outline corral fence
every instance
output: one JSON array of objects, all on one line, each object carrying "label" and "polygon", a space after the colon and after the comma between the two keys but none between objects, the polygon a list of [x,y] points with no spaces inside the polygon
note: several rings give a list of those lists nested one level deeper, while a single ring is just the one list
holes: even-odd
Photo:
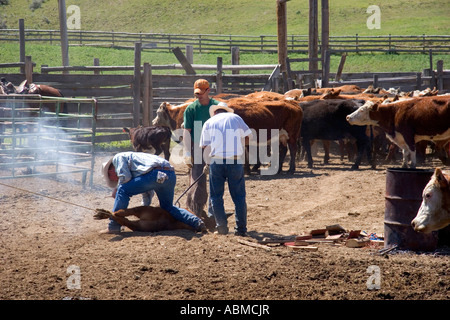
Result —
[{"label": "corral fence", "polygon": [[89,186],[93,186],[93,173],[95,161],[96,109],[96,99],[88,99],[43,97],[39,95],[27,95],[11,94],[9,95],[0,95],[0,179],[32,177],[54,177],[63,175],[74,181],[81,175],[81,184],[85,185],[89,176]]},{"label": "corral fence", "polygon": [[[103,31],[67,30],[68,40],[70,46],[101,46],[129,48],[133,48],[135,42],[141,42],[143,50],[161,50],[170,51],[174,48],[189,45],[193,47],[195,52],[201,53],[208,52],[216,53],[229,52],[232,47],[239,47],[242,52],[258,52],[277,53],[277,35],[261,35],[257,36],[237,35],[189,34],[138,33]],[[346,36],[330,36],[328,48],[336,52],[378,52],[399,53],[403,52],[412,53],[427,53],[430,49],[437,53],[450,53],[450,35],[393,35],[367,36],[355,34]],[[24,36],[28,42],[60,43],[60,30],[47,30],[25,29]],[[294,53],[308,53],[308,35],[287,35],[287,41],[288,51]],[[19,41],[20,33],[19,29],[0,29],[0,41]],[[319,41],[319,52],[321,46]]]},{"label": "corral fence", "polygon": [[[139,125],[149,126],[155,115],[156,110],[163,101],[173,104],[179,104],[193,97],[193,84],[199,78],[205,78],[211,83],[211,95],[232,93],[245,95],[263,89],[269,91],[278,91],[280,69],[279,65],[223,65],[221,56],[217,60],[217,65],[189,65],[190,68],[195,68],[200,73],[165,75],[154,74],[153,70],[187,70],[182,64],[168,65],[151,65],[147,63],[140,64],[140,44],[138,43],[135,50],[135,58],[136,64],[132,66],[81,66],[55,67],[41,66],[40,71],[36,72],[37,68],[33,65],[32,58],[28,56],[25,63],[10,63],[0,64],[0,76],[17,85],[26,79],[30,83],[45,84],[59,89],[64,97],[83,98],[96,98],[96,143],[125,140],[130,137],[122,131],[123,127],[135,127]],[[8,68],[17,68],[26,72],[12,73],[6,74],[1,72],[1,67]],[[250,70],[254,72],[258,70],[268,70],[272,73],[252,74],[240,74],[236,73],[245,70]],[[82,106],[82,112],[89,112],[86,108]]]},{"label": "corral fence", "polygon": [[[45,84],[58,88],[66,98],[94,98],[96,102],[96,143],[125,140],[130,138],[123,132],[122,127],[149,126],[155,115],[156,110],[163,101],[173,104],[180,104],[193,97],[193,84],[199,78],[205,78],[211,83],[211,95],[224,93],[245,95],[257,91],[285,92],[290,88],[306,88],[314,86],[312,74],[307,71],[299,71],[291,70],[287,73],[280,71],[280,65],[223,65],[221,56],[217,58],[217,65],[200,65],[190,64],[180,50],[173,50],[181,64],[169,65],[152,65],[148,63],[140,63],[141,43],[135,43],[135,66],[100,66],[98,60],[95,66],[50,67],[41,65],[40,72],[36,72],[30,57],[26,57],[26,63],[16,63],[0,64],[0,67],[14,67],[25,70],[25,73],[0,74],[17,85],[26,79],[31,83]],[[438,85],[440,92],[450,91],[450,72],[444,70],[442,60],[437,62],[437,69],[427,69],[420,73],[407,72],[381,73],[338,73],[328,73],[328,86],[338,86],[346,84],[355,84],[363,88],[370,86],[388,88],[395,87],[405,91],[420,90]],[[186,74],[169,75],[165,74],[154,74],[153,70],[163,69],[175,69],[184,70]],[[264,69],[267,73],[239,74],[244,70],[258,71]],[[82,106],[80,113],[89,113],[89,106]],[[107,74],[113,70],[115,74]]]}]

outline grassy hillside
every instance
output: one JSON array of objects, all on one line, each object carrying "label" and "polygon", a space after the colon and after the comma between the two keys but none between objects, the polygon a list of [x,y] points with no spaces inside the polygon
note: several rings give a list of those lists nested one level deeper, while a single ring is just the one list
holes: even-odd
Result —
[{"label": "grassy hillside", "polygon": [[[66,6],[73,5],[79,6],[81,13],[81,30],[88,30],[169,33],[260,35],[277,33],[276,12],[276,0],[142,0],[117,0],[111,1],[75,0],[66,0]],[[433,35],[450,34],[450,0],[346,0],[330,0],[330,35],[384,35],[388,34],[401,35]],[[9,1],[9,5],[0,5],[0,27],[18,28],[18,19],[24,18],[26,28],[34,29],[59,29],[57,0],[0,0],[0,4]],[[395,55],[379,54],[355,55],[348,55],[344,72],[421,71],[429,66],[428,55]],[[93,58],[100,58],[101,65],[133,65],[133,50],[127,50],[83,47],[84,48],[71,47],[69,51],[70,65],[93,65]],[[291,0],[287,2],[288,16],[288,34],[308,34],[308,0]],[[54,66],[61,66],[61,53],[58,45],[44,45],[27,42],[26,54],[31,56],[38,67],[43,64]],[[160,64],[179,63],[172,53],[143,52],[142,61],[156,65]],[[277,54],[241,54],[241,64],[277,64]],[[1,43],[0,63],[18,61],[18,43]],[[368,30],[366,21],[370,14],[366,13],[368,6],[377,4],[381,10],[381,29]],[[194,63],[216,64],[217,55],[212,54],[194,54]],[[340,56],[331,56],[331,71],[336,72]],[[434,55],[434,63],[440,59],[444,60],[444,65],[449,66],[449,55]],[[297,70],[307,69],[306,64],[297,64],[292,67]],[[229,64],[231,59],[229,55],[223,54],[224,63]]]},{"label": "grassy hillside", "polygon": [[[154,0],[114,0],[105,1],[83,0],[66,0],[66,5],[78,5],[81,11],[81,29],[86,30],[122,31],[137,32],[211,34],[242,34],[249,35],[276,34],[276,0]],[[450,14],[450,0],[330,0],[330,35],[378,35],[393,34],[400,35],[409,34],[413,35],[424,34],[450,34],[450,25],[448,21]],[[57,0],[8,0],[9,4],[0,6],[0,24],[9,28],[18,28],[18,19],[24,18],[26,28],[49,29],[59,29]],[[289,34],[308,34],[308,0],[292,0],[287,2]],[[365,12],[369,5],[378,5],[381,10],[381,29],[368,30],[366,20],[371,15]],[[29,9],[31,5],[42,2],[41,6],[33,10]]]}]

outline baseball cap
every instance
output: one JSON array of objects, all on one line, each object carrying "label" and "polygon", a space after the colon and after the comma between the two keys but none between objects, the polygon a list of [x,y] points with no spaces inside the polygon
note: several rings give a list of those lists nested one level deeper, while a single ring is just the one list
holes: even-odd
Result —
[{"label": "baseball cap", "polygon": [[194,94],[203,94],[209,87],[209,83],[207,80],[203,79],[198,79],[194,84]]}]

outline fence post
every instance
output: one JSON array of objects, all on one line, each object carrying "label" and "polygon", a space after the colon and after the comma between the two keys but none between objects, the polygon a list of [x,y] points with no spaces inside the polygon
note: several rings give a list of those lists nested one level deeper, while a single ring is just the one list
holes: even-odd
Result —
[{"label": "fence post", "polygon": [[24,66],[25,72],[25,77],[29,85],[30,84],[33,82],[33,65],[31,56],[26,56],[25,59],[25,68]]},{"label": "fence post", "polygon": [[[240,52],[239,47],[231,47],[231,64],[234,65],[239,65],[240,63]],[[232,74],[238,74],[240,73],[239,70],[232,70]]]},{"label": "fence post", "polygon": [[342,54],[340,62],[336,75],[335,81],[338,82],[340,80],[343,70],[343,69],[346,59],[347,54],[345,53],[343,54]]},{"label": "fence post", "polygon": [[173,48],[172,51],[182,66],[186,73],[186,74],[191,75],[195,75],[196,73],[192,66],[189,62],[185,55],[184,55],[179,47],[175,47],[177,48]]},{"label": "fence post", "polygon": [[[99,58],[94,58],[93,63],[94,66],[100,66]],[[99,75],[100,73],[100,71],[98,70],[94,70],[94,75]]]},{"label": "fence post", "polygon": [[378,87],[378,77],[380,77],[376,74],[374,74],[373,77],[373,83],[372,85],[374,89]]},{"label": "fence post", "polygon": [[416,73],[416,90],[421,90],[422,85],[421,87],[422,80],[421,77],[421,73]]},{"label": "fence post", "polygon": [[218,57],[217,60],[217,66],[216,85],[216,94],[221,94],[223,89],[223,75],[222,77],[223,62],[222,57]]},{"label": "fence post", "polygon": [[437,63],[437,70],[436,74],[437,80],[437,87],[438,91],[443,91],[443,60],[438,60]]},{"label": "fence post", "polygon": [[358,37],[358,34],[356,34],[355,39],[355,45],[356,53],[359,53]]},{"label": "fence post", "polygon": [[[59,17],[61,44],[62,58],[62,62],[63,66],[69,66],[69,56],[68,49],[69,51],[68,39],[66,15],[66,7],[65,0],[59,0],[58,3],[59,13]],[[69,72],[67,71],[63,71],[63,74],[67,74]]]},{"label": "fence post", "polygon": [[321,44],[322,42],[321,50],[321,54],[325,56],[325,52],[329,51],[329,1],[327,0],[322,0],[321,2],[322,18],[321,24],[322,28],[321,33]]},{"label": "fence post", "polygon": [[322,69],[322,88],[328,86],[329,82],[330,61],[330,54],[329,50],[325,50],[324,52]]},{"label": "fence post", "polygon": [[286,73],[287,44],[287,19],[286,15],[287,10],[286,5],[286,1],[281,0],[277,0],[277,38],[278,64],[280,64],[282,73]]},{"label": "fence post", "polygon": [[431,78],[430,87],[435,87],[437,86],[435,77],[435,73],[433,67],[432,49],[429,49],[429,56],[430,68]]},{"label": "fence post", "polygon": [[281,68],[280,69],[280,65],[277,65],[274,69],[269,77],[267,82],[262,91],[272,91],[277,92],[278,90],[278,85],[277,78],[279,77]]},{"label": "fence post", "polygon": [[191,64],[193,64],[193,46],[191,45],[186,45],[186,55],[187,61]]},{"label": "fence post", "polygon": [[318,57],[318,5],[317,0],[309,0],[309,29],[308,48],[309,68],[309,70],[317,70],[318,68],[317,60],[313,60]]},{"label": "fence post", "polygon": [[150,126],[151,121],[153,116],[151,105],[152,105],[151,82],[152,81],[151,66],[149,63],[144,63],[143,82],[143,87],[144,85],[143,92],[143,126]]},{"label": "fence post", "polygon": [[[26,63],[25,62],[25,34],[24,19],[19,19],[19,32],[20,52],[20,62]],[[25,72],[25,68],[24,66],[20,68],[22,74],[26,73]]]},{"label": "fence post", "polygon": [[134,51],[135,56],[134,59],[134,69],[133,92],[133,126],[136,127],[139,125],[140,115],[140,95],[141,73],[141,52],[142,44],[136,41]]}]

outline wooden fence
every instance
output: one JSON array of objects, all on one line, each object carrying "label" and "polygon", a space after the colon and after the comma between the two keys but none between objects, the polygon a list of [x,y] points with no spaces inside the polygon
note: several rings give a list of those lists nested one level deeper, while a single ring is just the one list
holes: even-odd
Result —
[{"label": "wooden fence", "polygon": [[[141,42],[144,50],[165,50],[169,51],[176,47],[192,46],[195,52],[230,52],[232,47],[239,47],[242,52],[277,52],[277,35],[248,36],[238,35],[185,34],[141,33],[135,33],[104,31],[68,30],[68,40],[70,45],[102,46],[125,47],[133,48],[135,42]],[[394,53],[398,52],[421,53],[427,53],[430,49],[437,53],[450,53],[450,35],[398,35],[364,36],[356,34],[348,36],[329,36],[329,49],[333,52],[387,52]],[[43,30],[25,29],[25,35],[26,41],[33,42],[60,43],[60,30]],[[308,53],[308,35],[287,35],[288,52]],[[0,41],[19,41],[19,29],[2,29],[0,33]]]},{"label": "wooden fence", "polygon": [[[134,127],[142,124],[146,126],[150,125],[158,106],[164,101],[174,104],[179,104],[193,97],[193,84],[199,78],[206,78],[211,84],[211,94],[227,93],[246,94],[262,90],[271,90],[278,91],[279,85],[279,65],[244,66],[234,65],[222,65],[222,59],[218,58],[218,65],[191,65],[194,69],[214,71],[208,74],[157,75],[152,73],[153,68],[158,69],[184,69],[181,64],[165,66],[153,66],[147,63],[138,66],[137,71],[135,66],[105,66],[53,67],[41,66],[39,73],[34,71],[31,57],[26,57],[26,63],[14,63],[0,64],[0,68],[5,67],[17,67],[25,70],[25,74],[20,72],[0,75],[17,85],[27,78],[29,83],[33,82],[52,86],[59,89],[65,97],[75,97],[79,98],[94,97],[97,101],[97,133],[103,133],[96,138],[96,142],[114,141],[128,139],[127,135],[122,132],[122,127]],[[236,72],[244,70],[272,70],[272,74],[225,74],[224,70]],[[110,71],[127,71],[128,74],[106,74]],[[73,107],[68,102],[69,114]],[[133,74],[129,74],[131,70],[135,70]]]}]

